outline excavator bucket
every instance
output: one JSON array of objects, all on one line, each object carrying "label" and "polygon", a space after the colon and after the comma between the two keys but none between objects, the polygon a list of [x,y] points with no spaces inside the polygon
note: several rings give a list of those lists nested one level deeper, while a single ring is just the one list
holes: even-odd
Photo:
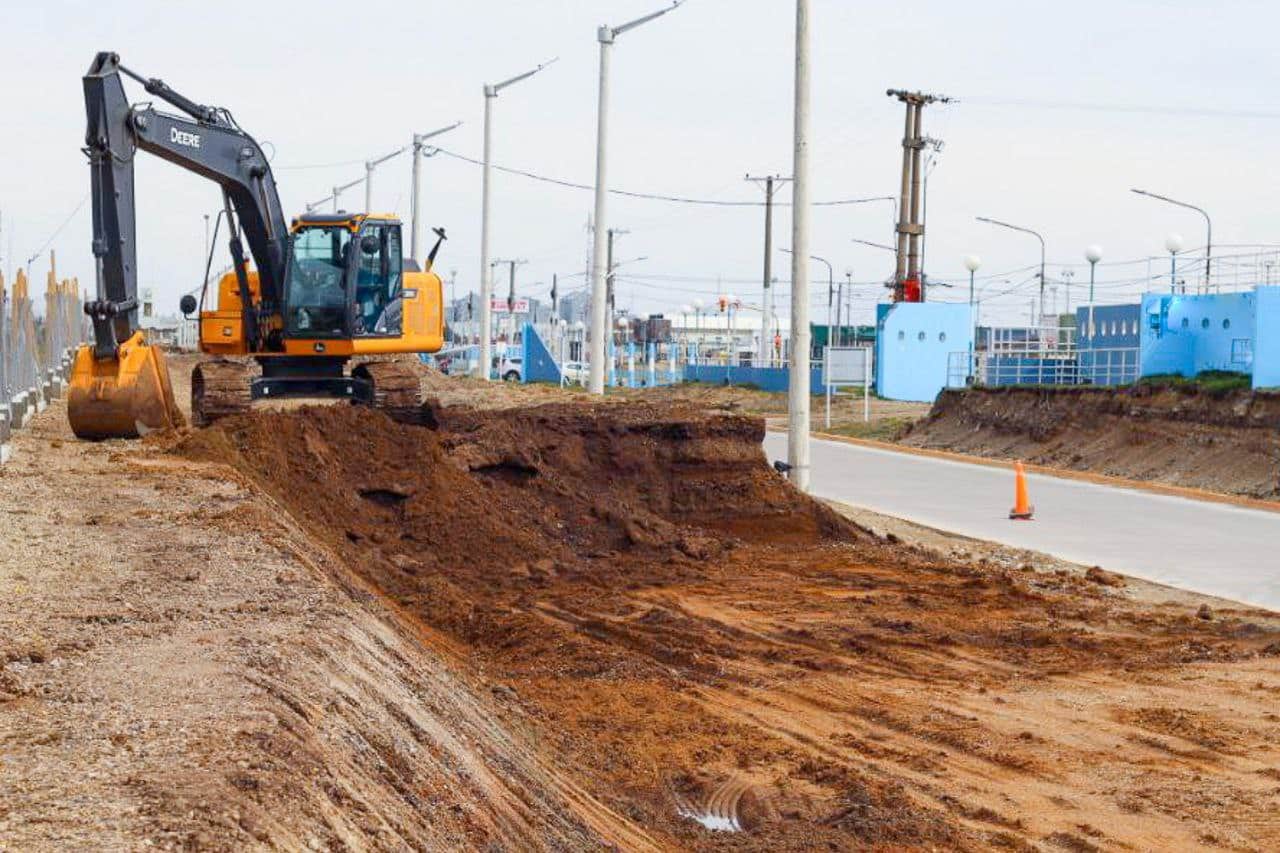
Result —
[{"label": "excavator bucket", "polygon": [[95,359],[92,345],[83,346],[76,352],[67,399],[69,421],[75,435],[82,439],[135,438],[152,431],[183,426],[186,421],[176,406],[168,367],[162,351],[145,343],[141,332],[137,332],[119,347],[115,359]]}]

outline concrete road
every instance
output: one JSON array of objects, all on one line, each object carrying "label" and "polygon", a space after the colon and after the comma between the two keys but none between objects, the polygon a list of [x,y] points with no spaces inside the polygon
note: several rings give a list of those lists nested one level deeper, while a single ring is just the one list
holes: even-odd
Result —
[{"label": "concrete road", "polygon": [[[1035,522],[1011,522],[1007,516],[1013,501],[1014,475],[1008,470],[864,447],[817,439],[813,442],[811,484],[815,496],[836,500],[947,531],[1042,552],[1088,566],[1094,565],[1176,587],[1280,611],[1280,514],[1040,475],[1029,476],[1030,498],[1036,509]],[[770,461],[786,458],[786,434],[768,433],[764,445]]]}]

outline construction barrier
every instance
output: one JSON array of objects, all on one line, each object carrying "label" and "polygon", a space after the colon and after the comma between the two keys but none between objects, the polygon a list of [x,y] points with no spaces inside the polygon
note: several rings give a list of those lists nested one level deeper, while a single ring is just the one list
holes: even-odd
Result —
[{"label": "construction barrier", "polygon": [[13,431],[28,425],[35,414],[64,393],[76,348],[88,340],[88,331],[82,308],[79,286],[77,279],[58,280],[53,255],[47,279],[43,315],[37,318],[26,271],[19,269],[10,291],[0,272],[0,461],[8,459]]}]

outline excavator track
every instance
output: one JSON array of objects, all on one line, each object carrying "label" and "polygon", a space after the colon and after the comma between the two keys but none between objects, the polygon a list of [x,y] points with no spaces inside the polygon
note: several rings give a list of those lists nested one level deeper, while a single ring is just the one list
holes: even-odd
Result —
[{"label": "excavator track", "polygon": [[200,362],[193,370],[191,388],[191,406],[193,426],[205,427],[222,418],[246,412],[252,407],[250,384],[262,371],[256,362],[225,359],[214,359]]},{"label": "excavator track", "polygon": [[358,363],[351,371],[352,376],[369,381],[373,387],[373,407],[386,413],[395,420],[405,423],[424,423],[425,414],[420,365],[402,360],[371,360]]}]

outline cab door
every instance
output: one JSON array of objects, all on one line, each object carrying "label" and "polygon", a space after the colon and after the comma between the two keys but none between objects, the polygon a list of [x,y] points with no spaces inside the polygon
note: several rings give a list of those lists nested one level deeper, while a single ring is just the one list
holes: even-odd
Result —
[{"label": "cab door", "polygon": [[355,337],[400,337],[403,329],[403,263],[400,224],[374,221],[365,223],[361,229],[358,244],[359,248],[352,308],[352,328]]}]

